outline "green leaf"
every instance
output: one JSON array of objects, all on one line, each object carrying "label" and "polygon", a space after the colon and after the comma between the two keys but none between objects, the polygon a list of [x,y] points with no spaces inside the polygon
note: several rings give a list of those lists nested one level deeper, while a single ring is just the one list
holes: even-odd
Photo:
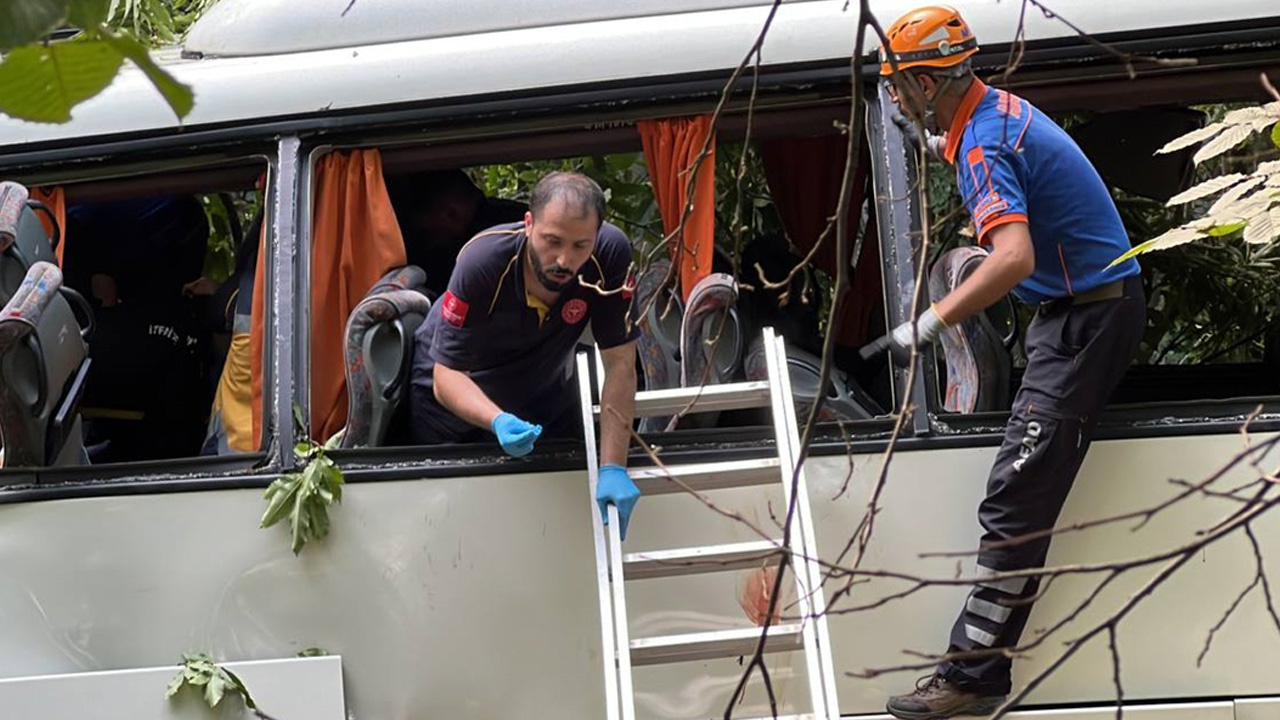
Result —
[{"label": "green leaf", "polygon": [[209,707],[213,708],[217,706],[222,699],[225,692],[226,682],[220,675],[214,674],[209,680],[204,689],[204,698]]},{"label": "green leaf", "polygon": [[70,0],[67,4],[67,20],[76,27],[84,29],[96,28],[106,22],[112,0]]},{"label": "green leaf", "polygon": [[1247,222],[1234,222],[1223,225],[1214,226],[1205,231],[1208,236],[1215,237],[1226,237],[1243,229],[1247,224]]},{"label": "green leaf", "polygon": [[0,3],[0,53],[24,44],[37,42],[53,30],[66,15],[66,0],[8,0]]},{"label": "green leaf", "polygon": [[123,56],[108,43],[99,39],[88,38],[45,45],[26,46],[15,49],[0,61],[0,111],[15,118],[36,122],[61,123],[69,121],[72,108],[99,93],[109,85],[123,62]]},{"label": "green leaf", "polygon": [[194,96],[190,87],[177,81],[173,76],[161,69],[154,61],[141,43],[130,37],[108,33],[101,33],[102,39],[113,47],[119,54],[133,62],[148,78],[173,110],[179,119],[185,118],[194,107]]},{"label": "green leaf", "polygon": [[294,502],[292,532],[292,550],[296,556],[307,541],[306,525],[307,525],[303,510],[305,497],[304,492],[299,492],[295,494]]},{"label": "green leaf", "polygon": [[185,671],[180,671],[169,684],[166,691],[165,699],[172,698],[180,690],[183,685],[185,678]]},{"label": "green leaf", "polygon": [[269,505],[261,520],[260,527],[265,528],[271,527],[284,518],[292,505],[291,501],[298,488],[300,478],[295,475],[288,475],[275,481],[268,490]]},{"label": "green leaf", "polygon": [[257,710],[257,705],[251,697],[247,687],[239,677],[229,669],[222,668],[221,670],[240,693],[246,706],[252,710]]},{"label": "green leaf", "polygon": [[1151,249],[1156,240],[1152,239],[1135,246],[1111,262],[1107,267],[1110,268],[1120,264],[1128,260],[1144,253]]},{"label": "green leaf", "polygon": [[1274,145],[1278,148],[1280,148],[1280,122],[1277,122],[1272,128],[1271,135],[1271,139]]}]

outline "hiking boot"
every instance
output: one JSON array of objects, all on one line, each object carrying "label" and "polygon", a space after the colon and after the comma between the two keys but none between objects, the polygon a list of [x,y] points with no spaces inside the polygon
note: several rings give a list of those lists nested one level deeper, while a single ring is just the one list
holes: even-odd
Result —
[{"label": "hiking boot", "polygon": [[887,711],[895,717],[907,720],[932,720],[964,715],[990,716],[1006,699],[1006,695],[986,695],[961,689],[938,674],[919,679],[914,693],[891,697],[886,706]]}]

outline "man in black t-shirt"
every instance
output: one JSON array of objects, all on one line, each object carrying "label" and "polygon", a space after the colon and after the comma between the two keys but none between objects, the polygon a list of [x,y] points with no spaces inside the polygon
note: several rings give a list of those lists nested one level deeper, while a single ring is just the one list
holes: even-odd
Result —
[{"label": "man in black t-shirt", "polygon": [[628,280],[632,248],[619,228],[604,222],[604,195],[596,183],[576,173],[551,173],[535,186],[524,222],[499,225],[476,235],[461,249],[445,294],[435,302],[416,334],[411,384],[411,433],[418,444],[481,440],[491,431],[508,455],[528,454],[545,427],[549,436],[580,437],[582,419],[571,367],[576,345],[589,320],[605,369],[601,421],[601,469],[597,497],[604,518],[607,504],[617,505],[624,535],[630,510],[639,494],[625,470],[636,388],[635,343],[639,330],[626,319],[631,302]]}]

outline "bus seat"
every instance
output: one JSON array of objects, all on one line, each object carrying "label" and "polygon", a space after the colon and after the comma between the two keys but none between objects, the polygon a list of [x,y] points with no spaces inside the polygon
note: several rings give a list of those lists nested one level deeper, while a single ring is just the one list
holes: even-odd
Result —
[{"label": "bus seat", "polygon": [[[713,272],[698,282],[689,293],[680,329],[680,343],[681,387],[692,387],[730,382],[740,367],[744,342],[740,316],[736,306],[739,294],[738,283],[731,274]],[[718,419],[718,413],[702,413],[681,418],[678,424],[680,428],[714,427]]]},{"label": "bus seat", "polygon": [[[62,290],[60,270],[51,263],[40,261],[31,265],[22,282],[0,311],[0,431],[5,447],[6,467],[33,467],[80,464],[85,462],[78,407],[89,365],[88,350],[85,334]],[[0,258],[0,265],[17,265],[11,244]]]},{"label": "bus seat", "polygon": [[[821,422],[832,422],[840,419],[849,420],[865,420],[884,414],[883,410],[848,373],[833,366],[825,403],[819,417]],[[803,425],[817,396],[822,363],[820,357],[792,345],[787,345],[787,362],[792,392],[796,402],[798,422]],[[744,361],[744,370],[747,380],[760,381],[769,379],[762,336],[752,340]]]},{"label": "bus seat", "polygon": [[[683,316],[683,305],[669,284],[659,298],[653,299],[671,271],[671,261],[665,258],[654,261],[638,278],[633,303],[637,313],[641,332],[637,342],[638,366],[646,390],[671,389],[679,386],[680,363],[679,346],[680,328]],[[639,429],[643,434],[664,431],[671,419],[667,416],[641,417]]]},{"label": "bus seat", "polygon": [[[947,412],[968,413],[1001,410],[1009,408],[1011,395],[1012,360],[1010,349],[1017,337],[1015,312],[1007,296],[991,308],[943,332],[940,338],[946,364],[946,385],[942,408]],[[988,254],[985,249],[974,246],[965,246],[946,251],[930,269],[929,288],[930,298],[941,298],[953,290],[973,272]]]},{"label": "bus seat", "polygon": [[0,302],[6,302],[17,291],[30,267],[37,262],[57,263],[55,252],[62,231],[53,220],[54,234],[51,240],[35,211],[40,210],[47,212],[43,205],[29,198],[28,190],[22,185],[8,181],[0,183],[0,250],[9,260],[0,265]]},{"label": "bus seat", "polygon": [[416,266],[406,266],[390,272],[375,284],[351,313],[345,331],[346,374],[349,404],[347,421],[340,446],[346,448],[378,446],[384,443],[392,426],[398,424],[398,416],[412,361],[414,334],[431,306],[425,292],[426,273]]}]

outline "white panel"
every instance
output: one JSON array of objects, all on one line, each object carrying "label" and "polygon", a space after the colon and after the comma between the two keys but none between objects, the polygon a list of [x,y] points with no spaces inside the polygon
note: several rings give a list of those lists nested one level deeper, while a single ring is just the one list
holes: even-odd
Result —
[{"label": "white panel", "polygon": [[[1167,701],[1184,698],[1274,695],[1280,648],[1258,592],[1251,594],[1217,635],[1201,667],[1195,664],[1209,630],[1253,576],[1253,556],[1243,535],[1228,537],[1199,554],[1121,623],[1118,635],[1125,695],[1136,700]],[[977,517],[995,447],[898,453],[894,457],[864,567],[938,578],[975,573],[973,556],[921,558],[921,554],[976,549],[981,532]],[[1206,476],[1240,450],[1238,434],[1095,442],[1064,508],[1061,526],[1150,507],[1180,492],[1169,478],[1195,480]],[[830,616],[836,668],[850,673],[922,662],[904,651],[941,654],[969,590],[963,586],[936,586],[868,612],[850,610],[909,587],[905,581],[874,580],[838,600]],[[1199,529],[1209,527],[1237,509],[1237,504],[1217,499],[1191,498],[1164,512],[1136,532],[1131,521],[1055,538],[1048,557],[1051,565],[1090,564],[1141,557],[1194,540]],[[861,518],[881,461],[878,456],[858,456],[848,490],[832,503],[848,473],[848,459],[832,457],[811,461],[808,475],[823,559],[834,560]],[[1084,647],[1031,695],[1029,702],[1040,705],[1112,702],[1114,695],[1111,660],[1104,635]],[[1057,659],[1065,641],[1089,630],[1129,599],[1157,571],[1154,566],[1136,569],[1114,582],[1074,624],[1014,664],[1014,685],[1022,685]],[[879,713],[889,696],[909,691],[928,669],[886,673],[870,679],[839,675],[838,691],[843,714]],[[1075,608],[1102,576],[1067,576],[1055,582],[1033,611],[1023,638],[1029,641]],[[1263,548],[1280,547],[1280,515],[1265,515],[1253,524]],[[1224,489],[1254,478],[1248,468],[1238,468],[1219,482]],[[1272,577],[1280,572],[1276,557],[1268,557]],[[1275,452],[1262,465],[1275,465]]]},{"label": "white panel", "polygon": [[[346,702],[356,720],[414,720],[433,716],[542,720],[549,706],[565,717],[603,717],[603,682],[585,473],[570,472],[351,484],[334,513],[331,537],[293,556],[285,528],[257,529],[263,505],[260,488],[0,505],[0,678],[168,665],[190,650],[252,660],[286,657],[313,645],[342,656]],[[1178,698],[1274,695],[1280,649],[1256,596],[1245,600],[1199,669],[1194,664],[1205,634],[1251,576],[1252,554],[1238,537],[1205,551],[1120,627],[1125,697],[1169,703]],[[951,578],[955,560],[919,558],[921,552],[973,548],[980,533],[975,514],[995,448],[898,453],[894,461],[866,566]],[[864,681],[844,673],[911,661],[902,649],[939,653],[966,595],[964,588],[934,589],[868,613],[838,614],[901,585],[880,582],[857,586],[830,618],[842,713],[881,714],[888,695],[907,691],[920,673],[902,672]],[[1064,524],[1147,506],[1176,492],[1167,477],[1197,478],[1239,449],[1239,436],[1223,435],[1095,443],[1063,515]],[[739,601],[755,573],[740,571],[698,577],[645,580],[628,587],[628,610],[635,637],[747,627]],[[743,667],[725,659],[645,669],[637,675],[637,708],[644,719],[718,716]],[[1135,556],[1183,540],[1235,508],[1231,503],[1196,499],[1134,533],[1127,524],[1057,540],[1050,555],[1053,563],[1081,563]],[[715,543],[755,541],[760,536],[686,496],[643,497],[636,509],[625,548],[630,553]],[[833,560],[856,525],[881,458],[857,455],[849,487],[841,494],[851,459],[826,456],[807,465],[820,551]],[[1088,646],[1031,697],[1038,705],[1114,702],[1106,644]],[[774,537],[783,505],[775,487],[717,491],[713,501]],[[797,712],[806,687],[801,653],[783,653],[769,660],[784,712]],[[1031,616],[1032,632],[1061,616],[1090,586],[1075,580],[1056,584]],[[1107,593],[1084,619],[1091,623],[1131,595],[1148,570]],[[1051,644],[1015,667],[1016,683],[1052,661],[1059,645]],[[1269,515],[1254,523],[1263,547],[1280,547],[1280,515]],[[757,686],[740,716],[768,714]]]},{"label": "white panel", "polygon": [[1280,698],[1272,697],[1270,698],[1245,699],[1235,700],[1235,720],[1275,720],[1280,717]]},{"label": "white panel", "polygon": [[[226,696],[213,712],[194,689],[184,687],[172,700],[165,697],[167,687],[180,668],[173,666],[16,678],[0,680],[0,705],[6,718],[92,718],[96,720],[206,720],[210,718],[243,718],[249,715],[238,697]],[[329,656],[246,662],[228,662],[223,665],[243,681],[260,710],[276,718],[305,718],[309,720],[345,720],[345,712],[340,657]]]}]

